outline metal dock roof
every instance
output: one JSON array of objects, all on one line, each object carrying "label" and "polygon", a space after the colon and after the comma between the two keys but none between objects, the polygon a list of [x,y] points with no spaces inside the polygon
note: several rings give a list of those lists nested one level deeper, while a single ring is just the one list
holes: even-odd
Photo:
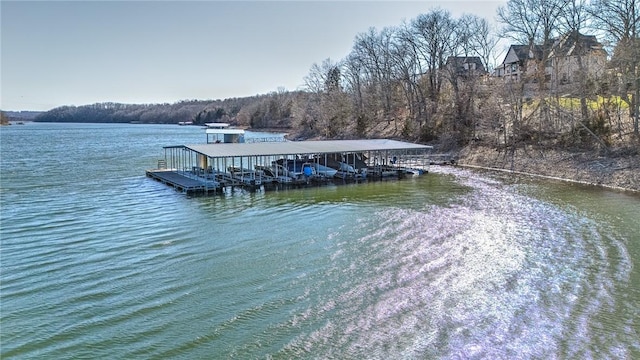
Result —
[{"label": "metal dock roof", "polygon": [[431,149],[431,146],[416,144],[394,140],[384,139],[369,139],[367,140],[342,140],[308,141],[268,142],[258,143],[229,143],[185,145],[186,148],[211,158],[220,157],[247,156],[263,156],[289,154],[313,154],[334,153],[339,152],[346,153],[370,151]]}]

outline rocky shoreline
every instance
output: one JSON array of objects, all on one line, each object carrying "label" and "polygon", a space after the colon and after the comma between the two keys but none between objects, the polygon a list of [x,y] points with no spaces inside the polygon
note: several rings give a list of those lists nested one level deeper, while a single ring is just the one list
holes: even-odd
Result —
[{"label": "rocky shoreline", "polygon": [[[631,192],[640,193],[640,147],[630,148],[613,149],[606,153],[595,150],[569,150],[561,148],[543,148],[533,145],[526,145],[515,150],[507,149],[501,149],[481,143],[474,143],[456,151],[448,152],[441,156],[435,156],[431,163],[449,165],[453,163],[464,167],[514,173],[557,180],[567,181]],[[293,128],[280,128],[278,129],[254,129],[254,131],[296,134]],[[434,143],[437,149],[440,144]],[[379,137],[385,137],[382,133]]]},{"label": "rocky shoreline", "polygon": [[640,193],[640,155],[638,151],[624,150],[612,151],[606,154],[588,151],[572,151],[553,149],[541,149],[530,146],[513,150],[499,150],[494,148],[482,146],[469,146],[457,152],[456,163],[461,166],[487,169],[497,171],[503,171],[600,186],[615,189]]}]

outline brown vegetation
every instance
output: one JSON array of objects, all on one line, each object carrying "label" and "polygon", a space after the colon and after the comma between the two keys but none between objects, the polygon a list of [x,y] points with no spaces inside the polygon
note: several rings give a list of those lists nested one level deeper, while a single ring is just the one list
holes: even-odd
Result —
[{"label": "brown vegetation", "polygon": [[9,125],[9,119],[5,114],[4,112],[0,111],[0,125]]},{"label": "brown vegetation", "polygon": [[567,180],[613,188],[631,190],[640,192],[640,155],[636,149],[622,149],[605,154],[601,154],[590,151],[542,148],[535,146],[525,146],[512,150],[501,150],[491,147],[477,145],[464,148],[458,153],[460,165],[515,172]]}]

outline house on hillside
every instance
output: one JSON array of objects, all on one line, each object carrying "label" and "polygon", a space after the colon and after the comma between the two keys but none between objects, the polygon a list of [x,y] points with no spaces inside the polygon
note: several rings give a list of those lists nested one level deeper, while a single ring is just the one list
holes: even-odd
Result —
[{"label": "house on hillside", "polygon": [[[592,78],[600,78],[604,75],[607,63],[607,53],[604,49],[602,44],[597,41],[596,36],[590,35],[584,35],[577,32],[570,32],[562,36],[555,40],[549,54],[550,67],[547,72],[550,77],[551,82],[550,86],[555,89],[564,85],[578,82],[584,76]],[[582,72],[580,63],[582,63]]]},{"label": "house on hillside", "polygon": [[565,85],[577,82],[581,75],[579,63],[582,62],[587,77],[599,77],[603,75],[605,70],[607,54],[602,45],[593,35],[585,35],[575,32],[571,32],[550,41],[548,45],[535,45],[531,48],[527,45],[511,45],[501,65],[494,70],[494,76],[502,78],[506,81],[515,81],[536,82],[539,78],[534,75],[541,64],[545,51],[547,56],[544,66],[544,82],[552,89],[557,89]]},{"label": "house on hillside", "polygon": [[445,67],[449,70],[451,74],[462,77],[477,76],[481,76],[487,74],[487,72],[483,64],[481,59],[478,57],[456,56],[451,56],[447,59]]},{"label": "house on hillside", "polygon": [[501,65],[493,71],[495,75],[505,79],[507,81],[520,81],[525,75],[529,77],[533,75],[537,67],[537,63],[542,60],[543,50],[542,46],[538,45],[533,45],[532,49],[527,45],[511,45]]}]

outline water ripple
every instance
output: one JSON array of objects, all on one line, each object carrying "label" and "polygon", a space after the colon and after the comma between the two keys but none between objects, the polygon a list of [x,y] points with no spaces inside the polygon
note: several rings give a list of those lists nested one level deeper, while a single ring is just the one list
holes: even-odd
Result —
[{"label": "water ripple", "polygon": [[[615,300],[614,278],[628,279],[631,267],[618,239],[611,237],[592,221],[548,204],[523,197],[495,182],[483,181],[472,185],[476,190],[459,204],[449,207],[428,207],[422,211],[406,211],[395,209],[381,212],[371,223],[380,222],[375,231],[347,244],[336,258],[334,271],[347,272],[346,280],[360,271],[367,282],[347,282],[335,299],[325,299],[325,306],[312,310],[309,317],[325,317],[327,312],[336,312],[341,315],[309,335],[302,335],[289,345],[288,351],[295,353],[303,349],[322,349],[323,357],[357,356],[364,349],[375,358],[401,357],[490,358],[554,358],[628,357],[630,348],[638,346],[637,338],[630,345],[628,335],[639,335],[628,327],[622,339],[613,331],[601,331],[609,327],[607,315],[626,305]],[[354,262],[345,255],[353,250],[365,253]],[[595,341],[599,354],[590,351]],[[617,261],[611,264],[611,249]]]}]

